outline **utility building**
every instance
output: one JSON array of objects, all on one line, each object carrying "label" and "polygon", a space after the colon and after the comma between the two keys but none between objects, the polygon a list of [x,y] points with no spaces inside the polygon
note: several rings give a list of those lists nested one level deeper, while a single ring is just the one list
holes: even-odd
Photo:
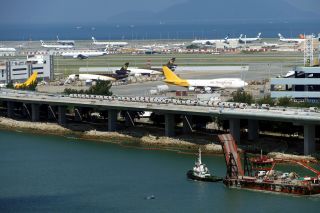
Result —
[{"label": "utility building", "polygon": [[33,72],[37,71],[38,73],[38,78],[40,78],[47,81],[53,79],[54,77],[53,57],[48,55],[44,56],[40,56],[38,55],[36,56],[30,56],[23,60],[9,60],[0,62],[0,82],[3,83],[9,83],[10,81],[17,82],[22,82],[29,78],[32,74]]}]

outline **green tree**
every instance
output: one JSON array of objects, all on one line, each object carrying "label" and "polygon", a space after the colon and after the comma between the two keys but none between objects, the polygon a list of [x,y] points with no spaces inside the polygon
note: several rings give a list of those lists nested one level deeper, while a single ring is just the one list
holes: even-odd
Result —
[{"label": "green tree", "polygon": [[253,101],[252,95],[246,92],[241,90],[237,90],[236,92],[232,94],[232,99],[229,101],[243,103],[251,104]]},{"label": "green tree", "polygon": [[14,86],[13,81],[10,81],[6,86],[6,88],[10,89],[14,89]]},{"label": "green tree", "polygon": [[256,102],[261,105],[262,104],[269,104],[270,106],[274,106],[275,102],[274,101],[269,94],[268,96],[266,96],[262,98],[257,100]]},{"label": "green tree", "polygon": [[92,86],[87,90],[78,90],[67,88],[64,91],[64,93],[69,94],[87,94],[100,95],[111,96],[112,94],[112,92],[110,91],[112,84],[110,81],[101,81],[99,80],[95,83],[97,84]]},{"label": "green tree", "polygon": [[289,106],[292,104],[291,98],[289,97],[282,97],[277,100],[277,105],[280,106],[288,107]]},{"label": "green tree", "polygon": [[199,49],[199,46],[195,44],[193,44],[186,46],[186,49]]},{"label": "green tree", "polygon": [[112,84],[110,81],[101,81],[99,80],[95,83],[97,84],[92,86],[88,89],[87,94],[103,95],[110,96],[112,95],[112,92],[110,91]]}]

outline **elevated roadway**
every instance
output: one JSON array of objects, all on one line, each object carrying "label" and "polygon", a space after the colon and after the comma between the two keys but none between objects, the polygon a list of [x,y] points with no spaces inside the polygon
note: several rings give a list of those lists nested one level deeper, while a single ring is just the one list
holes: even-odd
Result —
[{"label": "elevated roadway", "polygon": [[[42,105],[57,106],[59,110],[60,120],[63,124],[66,108],[67,106],[80,107],[86,107],[108,111],[108,127],[111,132],[117,129],[115,125],[117,112],[122,111],[150,111],[165,115],[166,120],[165,131],[167,136],[173,136],[175,124],[173,119],[175,114],[188,116],[197,115],[213,117],[218,117],[225,120],[229,120],[230,128],[230,132],[238,143],[240,142],[240,119],[248,119],[249,129],[249,139],[255,140],[258,136],[258,120],[290,122],[296,125],[304,126],[304,153],[309,154],[315,151],[315,126],[320,123],[320,114],[314,109],[305,109],[287,108],[273,107],[259,108],[247,106],[242,108],[218,106],[214,106],[209,103],[194,103],[190,104],[178,102],[173,103],[172,99],[163,99],[162,101],[140,100],[122,99],[118,97],[114,97],[108,100],[103,96],[94,96],[81,98],[72,96],[56,95],[44,93],[25,92],[21,92],[9,90],[0,90],[0,101],[7,102],[8,110],[8,115],[12,114],[10,107],[14,103],[18,102],[32,105],[32,114],[38,114],[36,106]],[[40,116],[34,115],[35,120]]]}]

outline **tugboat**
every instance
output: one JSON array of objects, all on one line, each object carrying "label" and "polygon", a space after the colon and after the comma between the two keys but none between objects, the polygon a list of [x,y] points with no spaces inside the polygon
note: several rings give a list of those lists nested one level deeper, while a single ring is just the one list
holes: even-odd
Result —
[{"label": "tugboat", "polygon": [[190,179],[199,181],[210,182],[216,182],[221,181],[224,179],[216,176],[212,176],[209,171],[205,164],[202,164],[201,157],[201,150],[199,147],[199,155],[197,160],[195,163],[195,165],[191,171],[190,169],[187,173],[187,177]]}]

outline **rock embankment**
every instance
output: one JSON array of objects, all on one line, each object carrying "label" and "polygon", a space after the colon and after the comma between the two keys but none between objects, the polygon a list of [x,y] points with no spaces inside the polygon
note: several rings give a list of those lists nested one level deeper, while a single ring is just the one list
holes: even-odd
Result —
[{"label": "rock embankment", "polygon": [[136,137],[128,135],[124,132],[104,132],[93,130],[84,133],[81,137],[88,139],[97,139],[101,141],[106,141],[109,139],[113,139],[130,140],[140,144],[146,147],[163,148],[178,148],[186,150],[197,150],[199,145],[203,151],[213,153],[218,153],[222,154],[222,149],[221,145],[213,144],[208,144],[200,145],[196,143],[189,142],[179,138],[160,137],[149,134],[140,137]]},{"label": "rock embankment", "polygon": [[[213,143],[207,139],[185,137],[179,137],[171,138],[149,133],[144,129],[135,129],[131,131],[115,132],[106,132],[93,130],[87,131],[73,131],[54,123],[29,122],[27,121],[19,121],[3,117],[0,117],[0,127],[11,130],[26,130],[43,134],[66,135],[72,134],[80,138],[92,140],[97,140],[102,142],[117,143],[127,145],[137,145],[153,149],[171,149],[186,150],[195,152],[200,146],[203,152],[220,154],[223,153],[221,145]],[[295,155],[272,152],[267,155],[274,158],[286,160],[294,160],[310,162],[316,162],[316,158],[309,156],[299,156]]]},{"label": "rock embankment", "polygon": [[68,133],[72,132],[71,131],[59,125],[51,123],[32,122],[24,121],[19,121],[7,118],[1,117],[0,118],[0,126],[11,130],[15,130],[24,129],[38,131],[42,133],[59,134]]}]

